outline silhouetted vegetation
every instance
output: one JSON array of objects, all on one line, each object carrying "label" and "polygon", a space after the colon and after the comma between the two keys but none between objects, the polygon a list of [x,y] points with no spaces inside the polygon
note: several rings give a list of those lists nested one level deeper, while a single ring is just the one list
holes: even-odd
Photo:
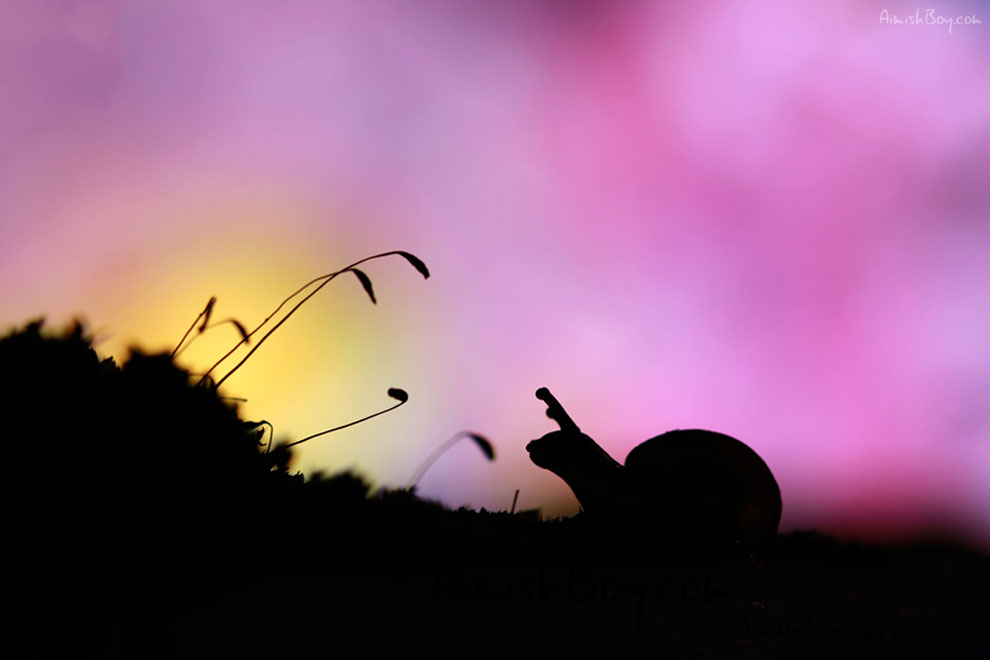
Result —
[{"label": "silhouetted vegetation", "polygon": [[[235,403],[221,397],[209,378],[190,375],[167,354],[149,355],[137,350],[122,364],[98,358],[82,325],[50,332],[37,320],[0,338],[0,403],[5,434],[6,585],[5,657],[267,657],[438,654],[477,657],[546,656],[550,657],[687,656],[783,657],[883,650],[912,655],[970,650],[990,642],[982,621],[990,573],[986,557],[950,543],[880,547],[848,543],[810,532],[777,536],[757,558],[745,553],[684,554],[683,549],[646,543],[613,518],[583,514],[545,522],[534,512],[450,510],[416,496],[414,484],[432,457],[415,472],[409,488],[374,490],[357,474],[293,474],[291,443],[273,444],[269,423],[241,420]],[[477,434],[464,432],[438,449],[466,436],[493,458],[491,442]],[[211,302],[187,333],[209,328]],[[239,323],[242,345],[255,336]],[[389,393],[401,405],[409,396],[398,390]],[[372,299],[371,279],[357,278]]]}]

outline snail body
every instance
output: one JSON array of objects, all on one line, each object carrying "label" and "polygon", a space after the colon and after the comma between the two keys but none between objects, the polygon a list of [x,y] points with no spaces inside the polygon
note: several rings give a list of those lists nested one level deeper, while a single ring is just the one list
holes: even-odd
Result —
[{"label": "snail body", "polygon": [[780,491],[772,472],[759,455],[744,443],[728,435],[700,429],[670,431],[645,441],[631,450],[623,464],[618,463],[590,437],[582,433],[546,388],[541,388],[536,395],[548,405],[547,415],[558,422],[562,428],[529,443],[526,447],[534,464],[555,473],[569,485],[586,513],[597,518],[630,520],[645,524],[674,544],[739,544],[752,549],[764,547],[776,534],[782,507]]}]

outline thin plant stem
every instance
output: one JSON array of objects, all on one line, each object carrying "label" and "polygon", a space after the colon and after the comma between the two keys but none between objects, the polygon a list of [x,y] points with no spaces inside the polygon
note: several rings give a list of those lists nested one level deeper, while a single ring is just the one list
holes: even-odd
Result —
[{"label": "thin plant stem", "polygon": [[174,358],[178,354],[180,349],[188,336],[199,321],[202,316],[202,313],[200,313],[193,322],[182,337],[179,342],[175,347],[170,354],[170,357]]},{"label": "thin plant stem", "polygon": [[428,456],[412,475],[407,483],[406,490],[413,490],[426,471],[441,455],[462,438],[472,434],[467,431],[460,431],[442,444]]},{"label": "thin plant stem", "polygon": [[247,340],[243,338],[218,360],[209,369],[204,376],[207,376],[222,363],[256,333],[263,327],[292,299],[311,285],[321,280],[334,276],[339,273],[335,272],[315,278],[298,289],[280,303],[260,324],[247,334]]},{"label": "thin plant stem", "polygon": [[[201,328],[200,332],[187,343],[183,346],[181,340],[179,345],[173,351],[170,356],[174,359],[180,355],[189,348],[198,336],[207,330],[215,328],[221,325],[230,324],[235,325],[240,332],[242,339],[242,344],[249,336],[246,331],[237,319],[230,318],[209,325]],[[182,340],[185,341],[185,335]],[[188,330],[186,334],[188,335]]]},{"label": "thin plant stem", "polygon": [[339,274],[339,272],[331,275],[326,280],[307,295],[298,303],[263,336],[258,342],[235,366],[216,382],[217,388],[239,369],[260,347],[269,337],[303,305]]},{"label": "thin plant stem", "polygon": [[177,354],[185,341],[192,331],[204,316],[208,318],[216,301],[216,297],[211,297],[206,306],[194,320],[171,353],[169,357],[174,358]]},{"label": "thin plant stem", "polygon": [[249,359],[268,338],[277,329],[306,302],[337,276],[354,268],[359,265],[368,261],[396,254],[405,254],[401,251],[390,251],[361,259],[340,270],[315,278],[298,289],[280,303],[268,317],[214,364],[206,373],[204,377],[208,375],[265,325],[293,298],[312,285],[323,280],[321,284],[308,294],[299,302],[272,328],[258,341],[248,354],[220,379],[216,384],[217,388]]},{"label": "thin plant stem", "polygon": [[407,401],[400,401],[400,402],[388,408],[365,417],[340,426],[329,429],[283,445],[286,448],[294,446],[323,435],[333,432],[358,424],[391,411],[405,404]]}]

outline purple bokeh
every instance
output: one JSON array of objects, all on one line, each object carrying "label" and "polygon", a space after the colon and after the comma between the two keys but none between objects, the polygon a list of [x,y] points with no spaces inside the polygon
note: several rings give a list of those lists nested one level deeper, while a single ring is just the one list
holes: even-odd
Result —
[{"label": "purple bokeh", "polygon": [[[347,369],[301,374],[309,358],[284,358],[279,382],[258,378],[237,385],[262,415],[294,438],[360,415],[393,384],[410,390],[410,406],[341,440],[303,447],[301,470],[357,468],[381,483],[400,484],[436,444],[465,427],[487,434],[499,447],[499,462],[488,466],[468,444],[454,448],[421,481],[421,492],[451,504],[507,508],[517,487],[521,505],[559,514],[577,508],[563,484],[528,463],[524,443],[551,428],[532,392],[548,385],[585,429],[620,459],[638,442],[671,428],[704,427],[738,436],[763,454],[783,487],[785,528],[813,526],[874,537],[945,526],[990,542],[990,182],[990,15],[985,4],[944,3],[938,16],[976,15],[981,25],[896,25],[880,23],[881,10],[909,17],[917,8],[904,3],[590,2],[7,2],[0,6],[0,310],[11,325],[43,312],[58,320],[80,312],[117,336],[104,349],[120,354],[129,340],[166,347],[226,277],[253,288],[258,309],[227,308],[254,323],[297,283],[368,254],[398,248],[421,255],[436,275],[424,285],[397,267],[369,268],[382,302],[338,301],[359,332],[336,348]],[[314,314],[296,321],[314,342],[330,321]],[[329,391],[344,403],[330,415],[321,408]]]}]

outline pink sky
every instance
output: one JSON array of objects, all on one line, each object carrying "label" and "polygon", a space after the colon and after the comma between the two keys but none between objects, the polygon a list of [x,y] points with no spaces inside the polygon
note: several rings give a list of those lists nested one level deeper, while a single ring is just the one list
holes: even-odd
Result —
[{"label": "pink sky", "polygon": [[[553,428],[532,392],[548,385],[582,427],[620,460],[638,442],[669,429],[700,427],[735,435],[755,448],[774,470],[784,494],[784,529],[813,526],[857,535],[899,533],[937,522],[990,541],[990,328],[990,14],[986,3],[941,3],[938,17],[977,16],[977,25],[883,25],[880,10],[908,18],[917,8],[904,2],[789,3],[505,2],[43,2],[0,3],[0,315],[7,326],[43,313],[57,323],[82,313],[105,338],[99,349],[122,356],[129,344],[170,348],[211,294],[219,298],[217,313],[254,324],[300,283],[372,253],[401,248],[423,257],[435,275],[425,282],[399,260],[368,265],[380,302],[372,308],[355,282],[337,282],[299,314],[229,384],[228,393],[249,398],[244,415],[272,420],[279,435],[298,438],[387,406],[387,387],[407,388],[411,403],[387,417],[302,446],[297,467],[307,472],[355,467],[379,484],[401,485],[436,445],[463,428],[487,434],[497,445],[499,460],[489,465],[469,443],[453,448],[422,478],[421,492],[453,506],[507,508],[520,488],[520,505],[555,514],[577,510],[566,485],[527,461],[525,442]],[[234,338],[220,328],[183,356],[191,369],[205,368]]]}]

